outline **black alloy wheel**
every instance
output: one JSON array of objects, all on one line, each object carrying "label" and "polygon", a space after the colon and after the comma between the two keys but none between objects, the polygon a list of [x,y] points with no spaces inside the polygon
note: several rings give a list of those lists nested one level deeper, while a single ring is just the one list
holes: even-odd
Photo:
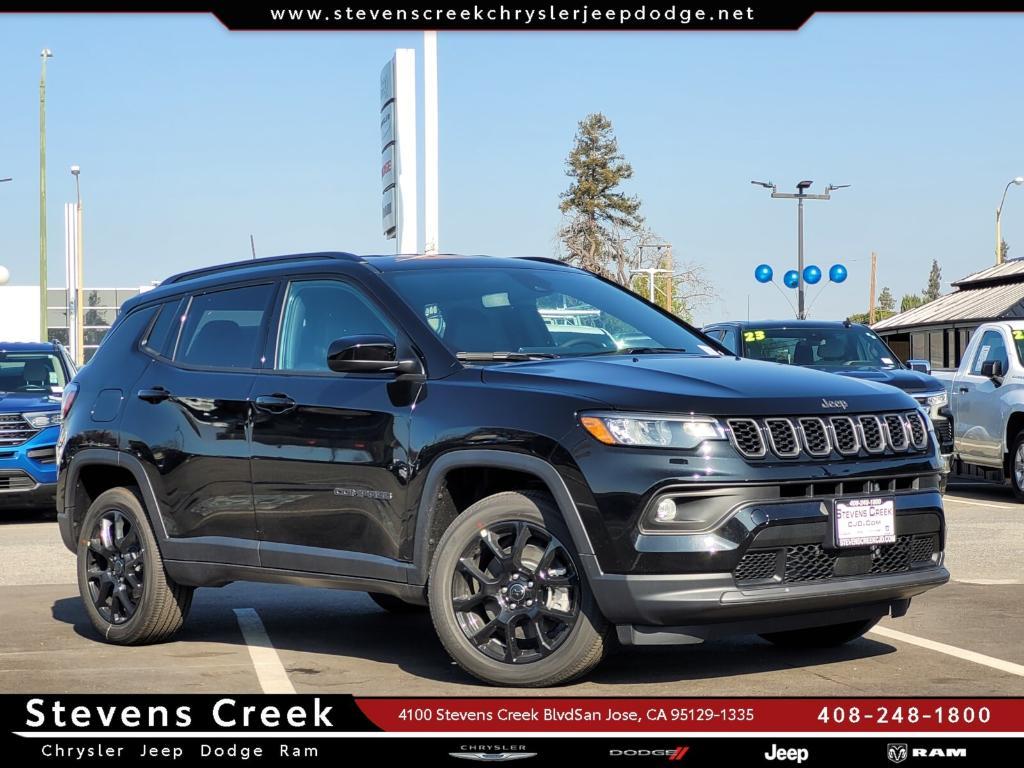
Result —
[{"label": "black alloy wheel", "polygon": [[98,613],[106,621],[114,625],[124,624],[134,616],[144,595],[146,552],[133,520],[118,509],[112,509],[100,514],[89,534],[86,568],[86,575],[89,594]]},{"label": "black alloy wheel", "polygon": [[508,520],[487,525],[461,552],[452,575],[450,599],[459,626],[466,638],[479,652],[496,661],[520,665],[544,659],[556,651],[570,635],[580,615],[580,577],[564,544],[541,525],[523,520]]}]

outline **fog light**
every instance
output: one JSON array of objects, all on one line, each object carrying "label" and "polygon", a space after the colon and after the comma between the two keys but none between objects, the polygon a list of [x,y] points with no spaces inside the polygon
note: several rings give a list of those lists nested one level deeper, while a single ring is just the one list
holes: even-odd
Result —
[{"label": "fog light", "polygon": [[671,521],[675,518],[676,510],[676,505],[674,500],[667,498],[660,501],[656,509],[655,517],[658,522],[667,522]]}]

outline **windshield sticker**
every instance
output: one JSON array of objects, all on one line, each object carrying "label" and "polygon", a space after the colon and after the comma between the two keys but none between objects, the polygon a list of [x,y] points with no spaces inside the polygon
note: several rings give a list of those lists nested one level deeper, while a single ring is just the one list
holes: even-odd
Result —
[{"label": "windshield sticker", "polygon": [[991,346],[987,345],[984,345],[981,349],[979,353],[979,360],[982,362],[987,361]]},{"label": "windshield sticker", "polygon": [[894,361],[890,358],[886,357],[882,357],[881,362],[885,365],[894,365]]},{"label": "windshield sticker", "polygon": [[707,345],[699,344],[698,348],[706,354],[714,356],[718,356],[721,354]]},{"label": "windshield sticker", "polygon": [[744,342],[764,341],[766,337],[765,331],[761,330],[751,330],[743,333]]}]

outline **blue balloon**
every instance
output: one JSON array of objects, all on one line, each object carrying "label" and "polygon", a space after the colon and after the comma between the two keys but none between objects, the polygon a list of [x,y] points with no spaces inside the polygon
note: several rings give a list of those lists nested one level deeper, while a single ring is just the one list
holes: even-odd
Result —
[{"label": "blue balloon", "polygon": [[803,277],[805,282],[812,285],[816,284],[820,281],[822,274],[820,268],[815,265],[808,265],[803,272]]},{"label": "blue balloon", "polygon": [[799,284],[799,273],[795,270],[790,270],[785,273],[783,281],[787,288],[797,288]]},{"label": "blue balloon", "polygon": [[832,282],[841,283],[845,281],[848,275],[847,268],[841,264],[834,264],[829,271],[829,277]]},{"label": "blue balloon", "polygon": [[767,264],[759,264],[754,271],[754,275],[757,282],[764,284],[771,282],[773,278],[773,271],[771,266]]}]

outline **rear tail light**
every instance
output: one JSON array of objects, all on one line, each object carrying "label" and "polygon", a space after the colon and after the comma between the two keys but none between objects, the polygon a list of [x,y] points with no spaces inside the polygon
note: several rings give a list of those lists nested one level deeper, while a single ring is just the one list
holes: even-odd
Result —
[{"label": "rear tail light", "polygon": [[79,384],[72,382],[65,387],[63,392],[61,406],[61,419],[65,421],[76,399],[79,391]]}]

